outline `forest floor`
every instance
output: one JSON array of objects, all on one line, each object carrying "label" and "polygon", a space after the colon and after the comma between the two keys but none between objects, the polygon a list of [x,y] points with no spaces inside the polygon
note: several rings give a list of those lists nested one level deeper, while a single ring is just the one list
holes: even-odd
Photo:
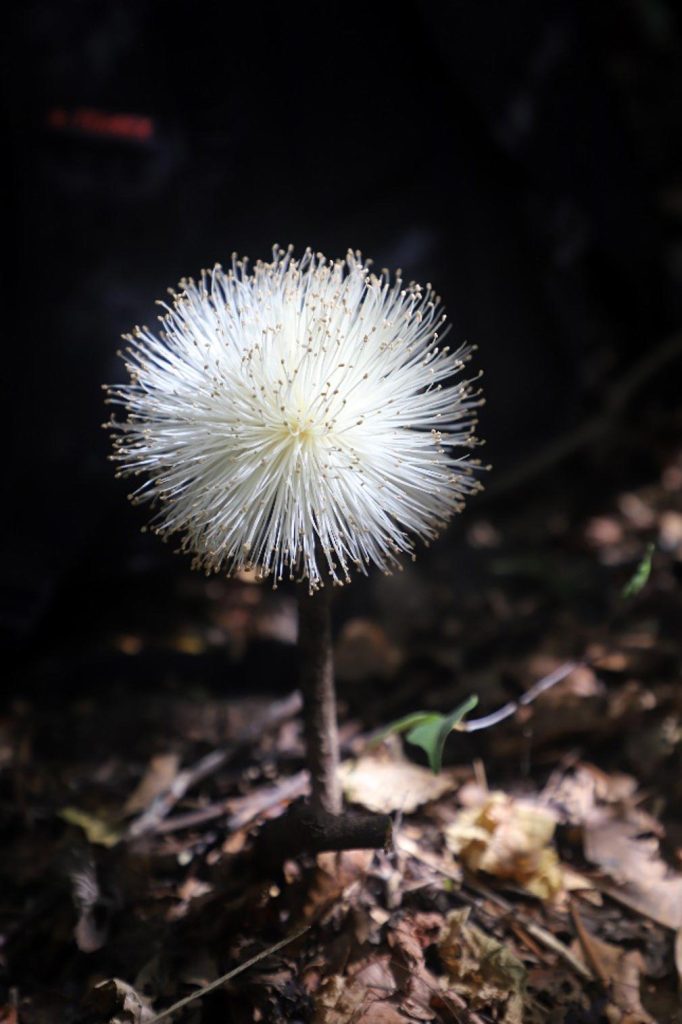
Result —
[{"label": "forest floor", "polygon": [[[349,805],[392,815],[392,835],[384,850],[299,855],[265,871],[250,855],[260,827],[308,792],[295,669],[296,604],[292,590],[269,591],[246,577],[229,582],[195,577],[180,560],[158,572],[124,564],[105,583],[82,566],[70,596],[23,668],[25,686],[0,719],[0,952],[2,1024],[146,1024],[182,998],[190,1001],[164,1019],[180,1022],[313,1022],[317,1024],[402,1024],[407,1021],[583,1024],[680,1023],[682,971],[682,453],[679,422],[652,414],[520,487],[475,501],[459,525],[402,574],[356,581],[338,593],[335,615],[344,790]],[[370,742],[377,729],[414,710],[449,711],[471,693],[480,699],[469,719],[489,715],[565,665],[563,679],[499,724],[449,736],[442,772],[432,774],[421,751],[394,734],[378,745]],[[638,594],[622,596],[652,542],[655,546],[650,576]],[[200,991],[230,971],[234,975],[205,994]]]}]

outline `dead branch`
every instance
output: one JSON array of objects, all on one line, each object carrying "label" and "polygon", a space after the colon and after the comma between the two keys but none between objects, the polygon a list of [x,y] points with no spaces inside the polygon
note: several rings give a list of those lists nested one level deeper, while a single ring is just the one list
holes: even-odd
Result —
[{"label": "dead branch", "polygon": [[298,714],[302,707],[302,696],[297,690],[291,695],[270,705],[263,714],[255,717],[239,741],[210,752],[193,765],[178,773],[171,786],[157,797],[145,811],[131,822],[124,836],[124,840],[129,841],[155,831],[177,803],[183,798],[189,789],[221,768],[241,751],[249,748],[253,741],[264,733],[278,727],[284,722]]},{"label": "dead branch", "polygon": [[[224,824],[225,829],[230,833],[245,828],[259,817],[281,804],[295,799],[305,794],[309,787],[309,777],[307,771],[300,771],[277,785],[266,787],[236,802],[233,797],[198,810],[173,816],[159,823],[156,829],[157,834],[166,834],[196,827],[229,814]],[[233,810],[235,802],[241,803],[239,809]]]},{"label": "dead branch", "polygon": [[389,815],[381,815],[350,812],[337,815],[313,808],[305,801],[296,801],[286,813],[278,818],[267,822],[260,830],[253,852],[253,859],[258,868],[268,871],[280,867],[285,860],[304,852],[314,854],[327,851],[338,851],[356,849],[380,849],[389,847],[392,837],[392,823]]}]

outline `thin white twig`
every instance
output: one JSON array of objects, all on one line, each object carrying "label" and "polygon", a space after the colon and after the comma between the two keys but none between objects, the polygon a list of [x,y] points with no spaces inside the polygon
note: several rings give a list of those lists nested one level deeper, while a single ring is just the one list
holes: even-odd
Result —
[{"label": "thin white twig", "polygon": [[300,937],[310,929],[311,925],[306,925],[272,946],[266,949],[207,985],[175,1003],[150,1020],[145,1024],[155,1024],[166,1019],[172,1014],[194,1001],[203,997],[210,992],[220,987],[234,977],[283,948]]},{"label": "thin white twig", "polygon": [[479,718],[466,720],[458,725],[457,731],[474,732],[489,728],[510,717],[519,709],[532,703],[535,699],[572,673],[575,669],[584,665],[586,661],[571,661],[565,663],[538,681],[516,701],[511,701],[495,711]]}]

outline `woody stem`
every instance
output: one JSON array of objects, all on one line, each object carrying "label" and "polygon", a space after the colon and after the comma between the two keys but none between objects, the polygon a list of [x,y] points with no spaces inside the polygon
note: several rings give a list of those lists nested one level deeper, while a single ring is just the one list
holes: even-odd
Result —
[{"label": "woody stem", "polygon": [[334,681],[330,607],[332,586],[328,585],[311,594],[300,586],[299,609],[299,668],[301,688],[304,696],[305,731],[311,783],[311,805],[313,810],[338,816],[342,809],[342,797],[338,776],[339,752],[336,701]]}]

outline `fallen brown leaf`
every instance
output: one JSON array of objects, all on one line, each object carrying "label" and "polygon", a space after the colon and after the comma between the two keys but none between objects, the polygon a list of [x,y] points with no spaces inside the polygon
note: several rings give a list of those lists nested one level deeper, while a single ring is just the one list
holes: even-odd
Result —
[{"label": "fallen brown leaf", "polygon": [[594,809],[599,803],[616,804],[632,802],[637,789],[637,780],[632,776],[617,772],[607,773],[588,762],[578,763],[571,772],[555,772],[540,795],[541,802],[559,814],[561,820],[580,825],[592,814]]},{"label": "fallen brown leaf", "polygon": [[643,959],[639,950],[627,950],[604,941],[580,928],[580,944],[586,960],[594,969],[604,984],[611,1002],[605,1011],[609,1024],[657,1024],[656,1020],[642,1007],[640,995],[640,979],[644,969]]},{"label": "fallen brown leaf", "polygon": [[374,959],[363,966],[352,979],[336,974],[327,977],[316,992],[313,1024],[405,1024],[407,1019],[388,998],[397,990],[387,955]]},{"label": "fallen brown leaf", "polygon": [[180,763],[180,759],[177,753],[167,753],[152,757],[146,770],[141,780],[125,802],[123,809],[124,816],[134,815],[146,809],[154,799],[168,788],[176,777]]},{"label": "fallen brown leaf", "polygon": [[497,877],[512,880],[533,894],[543,899],[551,899],[563,890],[564,883],[558,857],[552,843],[556,822],[554,815],[546,808],[513,798],[502,792],[485,794],[481,803],[461,811],[454,822],[444,831],[447,845],[471,871],[484,871]]},{"label": "fallen brown leaf", "polygon": [[339,768],[345,797],[350,801],[378,813],[391,813],[397,811],[411,813],[422,805],[437,799],[454,788],[455,781],[445,773],[437,775],[409,761],[385,761],[378,757],[366,755],[355,761],[345,761]]},{"label": "fallen brown leaf", "polygon": [[583,844],[586,858],[607,872],[613,881],[599,882],[599,888],[614,898],[667,927],[677,930],[682,928],[682,874],[670,870],[660,856],[658,839],[651,837],[641,838],[641,822],[595,815],[583,825]]},{"label": "fallen brown leaf", "polygon": [[114,978],[98,983],[86,996],[86,1004],[89,1011],[105,1017],[109,1024],[144,1024],[154,1019],[154,1014],[149,1005],[149,1000],[136,991],[132,986],[118,978]]},{"label": "fallen brown leaf", "polygon": [[316,859],[316,870],[308,890],[308,897],[303,912],[304,919],[309,920],[318,916],[334,904],[348,895],[348,891],[357,881],[365,876],[373,859],[374,850],[354,850],[337,853],[331,852],[319,854]]},{"label": "fallen brown leaf", "polygon": [[505,1024],[523,1024],[523,1008],[526,978],[526,970],[522,962],[512,953],[510,949],[469,921],[469,908],[449,913],[439,943],[440,958],[447,972],[446,985],[455,992],[465,997],[469,1006],[474,1009],[490,1009],[492,1004],[501,1015],[498,1019]]},{"label": "fallen brown leaf", "polygon": [[612,981],[612,1002],[616,1012],[610,1019],[618,1024],[658,1024],[655,1020],[643,1007],[640,997],[640,979],[643,969],[643,959],[641,953],[637,950],[630,950],[623,953],[618,960]]},{"label": "fallen brown leaf", "polygon": [[403,919],[387,933],[389,944],[393,952],[392,967],[399,984],[401,1009],[407,1014],[410,1020],[421,1021],[432,1021],[436,1014],[431,1005],[433,995],[438,991],[437,980],[426,967],[423,950],[429,929],[433,929],[433,918],[438,917],[436,934],[431,937],[436,939],[442,926],[442,918],[438,915],[423,915]]}]

